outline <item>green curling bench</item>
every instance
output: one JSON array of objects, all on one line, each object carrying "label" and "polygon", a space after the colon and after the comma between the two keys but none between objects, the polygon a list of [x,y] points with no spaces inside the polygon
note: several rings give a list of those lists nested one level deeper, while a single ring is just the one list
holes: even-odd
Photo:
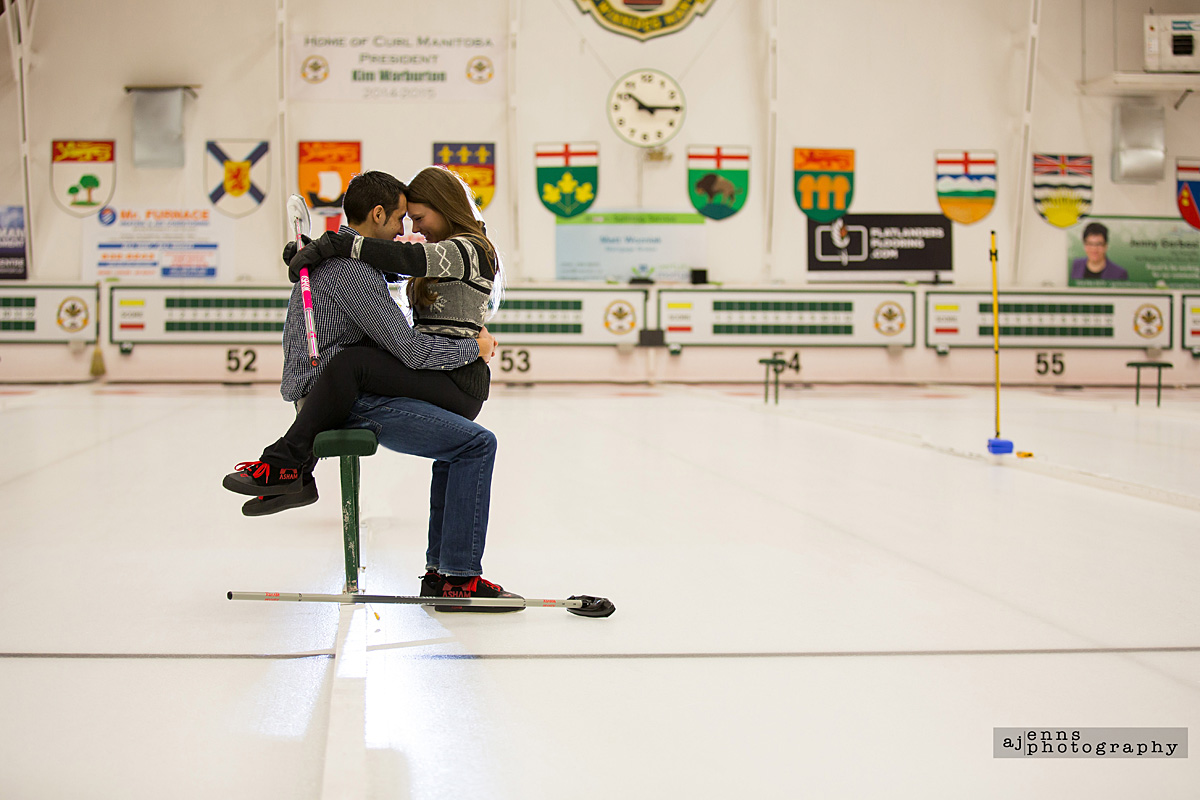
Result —
[{"label": "green curling bench", "polygon": [[372,431],[364,429],[341,429],[321,432],[314,440],[314,455],[319,458],[340,457],[342,527],[344,542],[346,578],[344,593],[357,593],[359,589],[359,573],[361,564],[359,502],[360,478],[360,457],[373,455],[378,447],[377,437]]},{"label": "green curling bench", "polygon": [[757,360],[759,364],[765,365],[764,388],[764,403],[769,402],[771,377],[774,376],[775,403],[777,406],[779,399],[779,387],[780,375],[787,366],[787,362],[779,358],[772,357]]},{"label": "green curling bench", "polygon": [[1164,369],[1174,368],[1171,363],[1150,361],[1138,362],[1127,362],[1127,367],[1136,368],[1136,376],[1135,405],[1140,405],[1140,376],[1142,368],[1153,368],[1157,369],[1157,386],[1156,407],[1161,406],[1162,373]]}]

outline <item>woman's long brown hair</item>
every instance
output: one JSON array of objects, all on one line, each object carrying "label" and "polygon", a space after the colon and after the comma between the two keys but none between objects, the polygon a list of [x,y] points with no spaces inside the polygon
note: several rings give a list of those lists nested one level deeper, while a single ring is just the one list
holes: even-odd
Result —
[{"label": "woman's long brown hair", "polygon": [[[431,166],[423,169],[409,183],[407,197],[409,203],[420,203],[441,214],[448,224],[451,236],[461,235],[471,240],[482,248],[494,274],[500,270],[494,247],[485,233],[482,221],[476,218],[472,205],[473,201],[469,187],[462,179],[444,167]],[[429,307],[438,297],[432,286],[437,282],[423,277],[410,279],[406,291],[412,307]]]}]

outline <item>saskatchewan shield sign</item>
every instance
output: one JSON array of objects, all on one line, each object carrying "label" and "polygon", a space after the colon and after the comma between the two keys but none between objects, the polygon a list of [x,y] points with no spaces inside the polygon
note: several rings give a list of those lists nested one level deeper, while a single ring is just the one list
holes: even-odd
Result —
[{"label": "saskatchewan shield sign", "polygon": [[854,150],[794,148],[794,190],[796,201],[801,210],[812,220],[819,223],[831,222],[843,216],[848,210],[853,196],[854,180]]},{"label": "saskatchewan shield sign", "polygon": [[741,209],[746,201],[748,192],[750,148],[731,146],[689,146],[688,151],[688,189],[692,204],[703,216],[718,220],[731,216]]},{"label": "saskatchewan shield sign", "polygon": [[595,200],[598,186],[598,144],[594,142],[554,142],[535,145],[535,159],[537,190],[542,204],[558,217],[573,217],[587,210]]},{"label": "saskatchewan shield sign", "polygon": [[997,155],[995,151],[937,151],[935,155],[936,187],[938,201],[944,215],[954,221],[963,224],[970,224],[985,218],[994,206],[997,184]]}]

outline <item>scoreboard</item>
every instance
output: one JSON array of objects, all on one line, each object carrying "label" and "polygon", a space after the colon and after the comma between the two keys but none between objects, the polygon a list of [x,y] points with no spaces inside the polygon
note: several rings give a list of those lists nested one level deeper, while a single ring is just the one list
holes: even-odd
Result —
[{"label": "scoreboard", "polygon": [[911,291],[831,291],[679,290],[663,289],[658,292],[659,321],[667,343],[680,345],[739,346],[777,345],[782,346],[915,346],[915,294]]},{"label": "scoreboard", "polygon": [[[1001,294],[999,305],[999,340],[1004,347],[1100,348],[1170,348],[1172,344],[1172,297],[1168,294],[1040,294],[1005,291]],[[993,343],[993,299],[990,292],[947,292],[931,290],[926,293],[926,345],[930,347],[991,347]]]}]

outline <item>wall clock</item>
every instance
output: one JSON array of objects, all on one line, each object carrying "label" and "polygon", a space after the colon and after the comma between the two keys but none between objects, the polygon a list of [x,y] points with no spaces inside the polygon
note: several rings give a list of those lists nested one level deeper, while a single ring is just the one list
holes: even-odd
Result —
[{"label": "wall clock", "polygon": [[622,77],[614,84],[609,94],[607,105],[607,115],[615,131],[626,141],[639,147],[654,147],[664,144],[676,135],[681,128],[686,114],[686,103],[682,89],[672,77],[656,69],[645,68],[633,71]]}]

